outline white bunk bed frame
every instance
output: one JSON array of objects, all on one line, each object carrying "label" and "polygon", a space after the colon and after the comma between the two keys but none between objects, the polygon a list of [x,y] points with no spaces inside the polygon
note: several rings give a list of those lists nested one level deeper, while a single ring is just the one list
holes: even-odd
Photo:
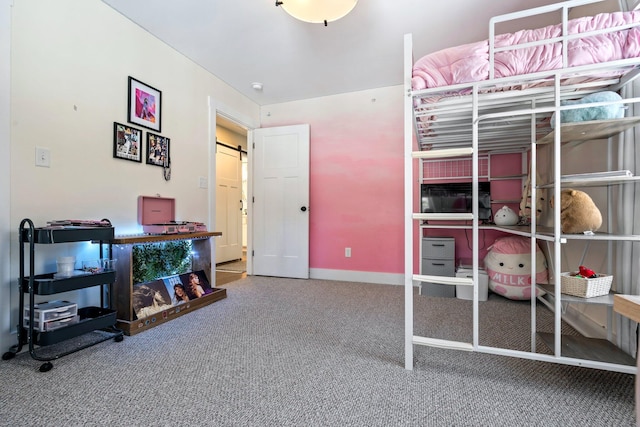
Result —
[{"label": "white bunk bed frame", "polygon": [[[507,356],[636,374],[636,367],[627,365],[562,356],[561,340],[562,298],[554,298],[550,306],[554,313],[554,346],[552,355],[536,352],[536,298],[531,298],[531,351],[525,351],[486,346],[479,343],[479,297],[477,284],[479,277],[479,229],[492,228],[531,238],[531,265],[535,266],[537,239],[553,245],[553,259],[548,261],[553,266],[561,266],[561,245],[567,242],[567,238],[640,241],[640,236],[602,236],[562,235],[560,225],[560,211],[557,205],[553,213],[553,229],[539,231],[534,214],[531,219],[531,228],[486,226],[478,224],[478,160],[480,155],[489,152],[530,151],[531,171],[537,168],[536,144],[554,143],[553,183],[561,183],[560,167],[561,143],[566,142],[561,134],[560,113],[555,116],[555,133],[548,127],[540,126],[540,119],[550,116],[553,112],[574,108],[570,106],[560,107],[560,99],[576,96],[575,91],[580,90],[580,96],[605,89],[616,90],[635,78],[640,58],[556,70],[445,87],[413,91],[411,84],[413,61],[412,35],[406,34],[404,40],[405,123],[404,127],[405,177],[405,266],[405,369],[412,370],[414,362],[414,344]],[[473,287],[473,342],[463,342],[431,338],[414,334],[414,310],[415,286],[421,282]],[[473,261],[473,278],[414,275],[414,255],[416,228],[422,232],[415,221],[450,220],[471,221]],[[420,159],[454,158],[471,156],[472,170],[473,205],[471,214],[435,214],[415,213],[415,183],[413,171]],[[557,11],[562,14],[563,35],[566,33],[569,8],[597,2],[601,0],[574,0],[495,17],[490,21],[490,60],[494,57],[493,39],[496,23]],[[612,70],[632,70],[623,77],[577,84],[563,84],[565,77]],[[600,134],[591,134],[590,140],[600,136],[606,138],[640,122],[640,117],[630,117],[613,122]],[[510,91],[496,92],[491,90],[545,80],[549,86]],[[421,103],[421,99],[448,95],[461,90],[471,90],[470,94],[444,98],[427,104]],[[552,269],[556,295],[560,295],[560,267]],[[553,185],[553,194],[556,200],[560,199],[561,185]],[[570,37],[563,36],[552,40],[566,45]],[[624,99],[625,104],[639,102],[640,98]],[[536,188],[536,173],[531,173],[532,188]],[[532,197],[532,212],[536,211],[536,199]],[[532,295],[536,295],[535,288],[536,284],[532,283]],[[532,46],[528,43],[511,48]],[[428,105],[428,112],[418,107]],[[598,103],[590,105],[607,105],[612,103]],[[493,76],[492,62],[489,75]]]}]

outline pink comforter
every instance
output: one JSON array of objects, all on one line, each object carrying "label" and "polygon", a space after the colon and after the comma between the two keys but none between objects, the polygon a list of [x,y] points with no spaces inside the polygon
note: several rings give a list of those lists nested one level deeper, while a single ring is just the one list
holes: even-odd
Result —
[{"label": "pink comforter", "polygon": [[[487,40],[441,50],[423,57],[414,64],[412,84],[414,90],[485,80],[489,79],[489,44]],[[569,42],[567,51],[569,66],[578,66],[629,58],[640,57],[640,29],[635,27],[628,30],[576,39]],[[562,68],[562,43],[556,43],[539,46],[495,53],[495,78],[517,75]],[[595,16],[575,19],[568,22],[568,34],[574,34],[640,22],[640,11],[599,14]],[[561,36],[561,25],[554,25],[534,30],[526,30],[496,36],[495,47],[501,47]]]}]

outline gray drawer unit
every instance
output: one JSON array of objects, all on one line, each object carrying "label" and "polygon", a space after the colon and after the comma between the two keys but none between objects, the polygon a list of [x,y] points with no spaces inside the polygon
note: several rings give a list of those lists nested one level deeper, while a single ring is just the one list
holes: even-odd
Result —
[{"label": "gray drawer unit", "polygon": [[423,274],[437,276],[455,277],[455,264],[454,260],[446,260],[426,259],[422,259]]},{"label": "gray drawer unit", "polygon": [[[451,277],[455,277],[455,239],[451,237],[439,237],[437,238],[427,237],[422,238],[421,271],[421,275],[427,275]],[[429,282],[423,282],[421,292],[422,295],[445,297],[455,297],[455,286],[438,284]]]},{"label": "gray drawer unit", "polygon": [[455,259],[455,238],[434,238],[424,237],[422,240],[422,259],[438,259],[451,260]]}]

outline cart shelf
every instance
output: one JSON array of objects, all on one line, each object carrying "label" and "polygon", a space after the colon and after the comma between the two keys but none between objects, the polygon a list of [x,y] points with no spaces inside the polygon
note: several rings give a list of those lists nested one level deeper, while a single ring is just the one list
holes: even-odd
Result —
[{"label": "cart shelf", "polygon": [[114,238],[114,227],[92,227],[70,226],[60,226],[58,227],[44,227],[32,229],[27,228],[21,229],[22,239],[25,243],[31,241],[38,244],[49,244],[88,241],[108,241]]},{"label": "cart shelf", "polygon": [[78,313],[79,319],[78,323],[72,324],[52,331],[34,332],[34,338],[35,344],[42,346],[49,346],[63,341],[72,338],[79,336],[98,329],[102,329],[110,327],[114,325],[116,320],[115,310],[89,306],[78,309]]},{"label": "cart shelf", "polygon": [[[72,276],[61,278],[56,278],[54,273],[43,274],[33,276],[33,293],[39,295],[50,295],[63,292],[71,291],[107,283],[113,283],[115,280],[115,270],[108,270],[98,273],[92,273],[79,270],[75,270]],[[22,282],[22,291],[28,294],[29,290],[30,277],[25,277]]]}]

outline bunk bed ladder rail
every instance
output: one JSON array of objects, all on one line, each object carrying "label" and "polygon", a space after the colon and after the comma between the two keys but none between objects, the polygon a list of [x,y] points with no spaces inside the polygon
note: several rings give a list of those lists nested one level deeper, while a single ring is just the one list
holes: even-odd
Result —
[{"label": "bunk bed ladder rail", "polygon": [[[418,220],[427,221],[431,220],[460,221],[473,221],[474,243],[473,255],[475,267],[472,278],[464,277],[456,277],[414,274],[407,274],[411,279],[411,283],[417,283],[421,290],[421,283],[425,282],[449,286],[474,286],[478,281],[478,237],[478,208],[477,203],[473,203],[472,213],[413,213],[410,219],[414,221]],[[468,147],[460,147],[448,149],[441,149],[422,151],[411,151],[411,155],[407,157],[411,164],[411,172],[414,159],[423,159],[430,160],[472,156],[473,180],[473,199],[478,200],[478,168],[477,125],[472,140],[472,145]],[[408,346],[417,345],[422,345],[434,347],[469,351],[473,351],[478,345],[478,337],[477,322],[474,322],[473,343],[439,339],[415,335],[411,332],[406,334],[411,337]],[[474,312],[472,316],[476,317],[478,312],[478,288],[474,287]],[[475,102],[474,115],[478,116],[476,98]],[[412,318],[406,318],[407,323],[412,322]],[[407,369],[411,369],[411,364],[407,362]],[[411,238],[411,245],[414,243]]]},{"label": "bunk bed ladder rail", "polygon": [[[479,251],[478,247],[479,209],[477,202],[472,204],[472,213],[414,213],[413,192],[414,184],[413,173],[416,160],[424,159],[429,160],[462,157],[472,157],[472,178],[473,200],[478,201],[478,156],[478,107],[477,86],[473,92],[473,112],[474,126],[470,146],[414,151],[413,130],[411,125],[414,112],[411,86],[412,54],[412,39],[409,33],[405,38],[405,87],[407,91],[405,102],[405,165],[405,212],[412,213],[405,216],[405,368],[409,370],[413,369],[413,345],[419,345],[469,351],[475,351],[479,345],[478,318],[479,304],[478,287],[473,285],[479,281]],[[414,274],[413,255],[415,222],[420,220],[472,221],[473,245],[473,278]],[[431,338],[413,334],[413,309],[414,287],[421,288],[421,282],[426,282],[450,286],[473,286],[473,343]]]},{"label": "bunk bed ladder rail", "polygon": [[414,160],[411,154],[414,145],[413,136],[413,99],[411,87],[413,60],[413,46],[411,34],[404,34],[403,69],[403,82],[405,90],[404,109],[404,142],[403,147],[404,159],[404,201],[403,212],[405,213],[404,220],[404,295],[405,317],[404,327],[405,333],[404,339],[405,343],[405,369],[413,370],[413,297],[414,293],[413,268],[413,235],[414,221],[410,214],[413,210],[414,201],[413,196],[413,166]]},{"label": "bunk bed ladder rail", "polygon": [[[478,210],[477,203],[473,203],[472,213],[412,213],[412,219],[426,221],[432,220],[459,221],[473,221],[472,229],[475,237],[473,241],[473,257],[475,266],[472,278],[464,277],[456,277],[416,274],[411,275],[413,282],[417,283],[421,293],[421,283],[430,283],[448,286],[474,286],[478,281],[478,240],[477,236],[478,230]],[[430,160],[437,159],[472,156],[474,201],[478,199],[478,163],[477,134],[473,139],[473,146],[449,149],[441,149],[425,151],[413,151],[410,159],[426,159]],[[476,321],[473,328],[473,343],[469,343],[457,341],[432,338],[411,334],[411,344],[458,350],[473,351],[478,345],[478,330]],[[474,305],[473,312],[475,318],[478,314],[478,288],[475,286],[473,301]],[[477,107],[473,110],[477,117]]]}]

